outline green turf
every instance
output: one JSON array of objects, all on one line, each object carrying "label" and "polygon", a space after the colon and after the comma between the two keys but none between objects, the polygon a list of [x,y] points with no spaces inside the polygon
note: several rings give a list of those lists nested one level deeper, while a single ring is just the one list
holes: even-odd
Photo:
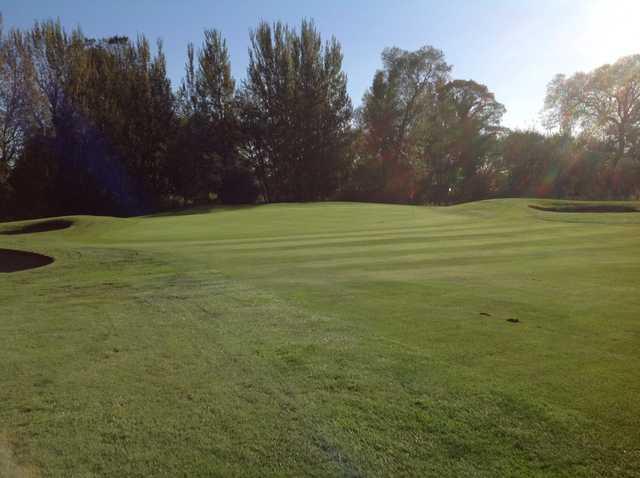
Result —
[{"label": "green turf", "polygon": [[341,203],[278,205],[204,210],[129,219],[75,217],[69,229],[20,235],[0,235],[0,248],[29,250],[56,257],[56,262],[40,269],[0,275],[0,476],[433,476],[478,477],[517,476],[640,476],[640,214],[546,212],[529,208],[527,200],[496,200],[444,208]]}]

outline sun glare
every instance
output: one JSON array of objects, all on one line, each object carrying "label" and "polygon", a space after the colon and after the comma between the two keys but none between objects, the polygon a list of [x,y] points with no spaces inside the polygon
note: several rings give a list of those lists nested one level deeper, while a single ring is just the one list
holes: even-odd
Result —
[{"label": "sun glare", "polygon": [[640,52],[640,35],[638,35],[637,24],[640,17],[640,0],[620,0],[616,1],[604,0],[596,0],[587,10],[585,21],[581,22],[584,26],[576,35],[580,42],[580,46],[594,64],[611,63],[621,56],[628,55]]}]

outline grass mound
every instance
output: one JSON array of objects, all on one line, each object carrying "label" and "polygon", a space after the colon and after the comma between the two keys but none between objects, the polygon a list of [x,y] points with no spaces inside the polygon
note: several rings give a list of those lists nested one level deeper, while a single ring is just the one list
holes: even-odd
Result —
[{"label": "grass mound", "polygon": [[596,204],[588,203],[557,203],[549,206],[535,205],[536,204],[529,205],[530,208],[543,211],[567,213],[627,213],[640,212],[637,208],[629,205],[615,204],[606,204],[600,203]]},{"label": "grass mound", "polygon": [[8,273],[21,271],[41,267],[52,263],[55,261],[52,257],[30,252],[7,249],[0,249],[0,273]]},{"label": "grass mound", "polygon": [[65,229],[71,227],[73,223],[72,221],[63,219],[54,219],[56,220],[39,221],[41,222],[32,223],[9,229],[5,231],[0,231],[0,234],[9,235],[14,235],[38,233]]}]

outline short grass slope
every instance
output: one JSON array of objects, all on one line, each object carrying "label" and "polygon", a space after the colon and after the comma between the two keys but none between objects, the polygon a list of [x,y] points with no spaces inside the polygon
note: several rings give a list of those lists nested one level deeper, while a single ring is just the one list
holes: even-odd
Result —
[{"label": "short grass slope", "polygon": [[[0,235],[0,248],[39,251],[57,259],[50,266],[0,276],[0,476],[25,470],[36,476],[419,476],[492,477],[499,476],[632,477],[640,474],[640,214],[558,213],[531,209],[529,200],[496,200],[445,208],[339,203],[274,205],[216,209],[131,219],[75,217],[71,228],[34,234]],[[14,231],[20,223],[0,226]]]}]

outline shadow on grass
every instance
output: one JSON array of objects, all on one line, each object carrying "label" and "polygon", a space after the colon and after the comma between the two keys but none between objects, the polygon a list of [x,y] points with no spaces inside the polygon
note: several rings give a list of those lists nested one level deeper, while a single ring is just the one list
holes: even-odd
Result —
[{"label": "shadow on grass", "polygon": [[176,209],[143,216],[143,218],[155,218],[179,216],[185,216],[214,213],[223,212],[228,212],[252,209],[262,206],[262,204],[248,204],[246,205],[224,205],[200,206]]},{"label": "shadow on grass", "polygon": [[0,273],[11,273],[45,266],[55,262],[52,257],[30,252],[6,249],[0,249]]}]

